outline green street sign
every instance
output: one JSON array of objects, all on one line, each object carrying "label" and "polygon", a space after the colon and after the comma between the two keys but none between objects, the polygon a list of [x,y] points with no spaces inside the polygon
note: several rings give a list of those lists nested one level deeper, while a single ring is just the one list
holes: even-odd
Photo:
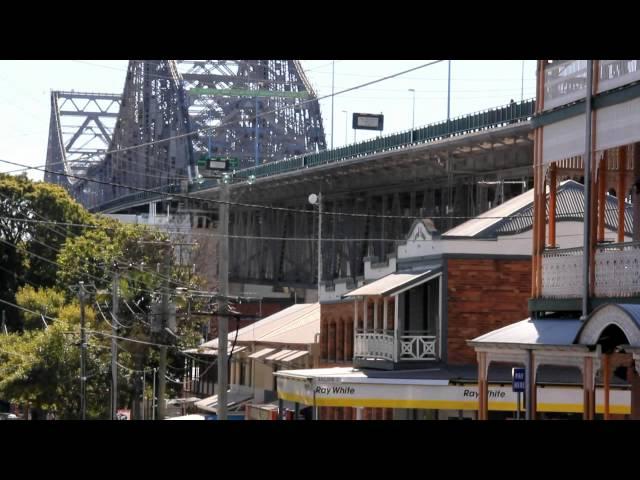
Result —
[{"label": "green street sign", "polygon": [[225,164],[225,169],[239,169],[239,158],[219,157],[212,157],[208,156],[202,156],[197,162],[198,167],[215,170],[220,170],[221,164]]},{"label": "green street sign", "polygon": [[269,90],[257,90],[235,89],[196,88],[189,89],[188,94],[192,96],[210,95],[213,96],[229,96],[252,97],[304,98],[309,98],[309,93],[305,91],[300,92]]}]

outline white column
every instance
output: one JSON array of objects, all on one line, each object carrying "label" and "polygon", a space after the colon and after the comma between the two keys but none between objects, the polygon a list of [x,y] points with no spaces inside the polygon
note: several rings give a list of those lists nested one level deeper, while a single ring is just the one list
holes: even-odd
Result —
[{"label": "white column", "polygon": [[384,297],[383,302],[383,330],[387,331],[388,327],[388,297]]},{"label": "white column", "polygon": [[373,317],[374,317],[373,321],[373,325],[374,331],[378,329],[378,318],[379,302],[378,298],[374,298],[374,313]]},{"label": "white column", "polygon": [[399,346],[400,342],[399,333],[399,320],[398,316],[399,308],[400,294],[394,296],[394,362],[398,362],[399,352]]},{"label": "white column", "polygon": [[368,297],[364,296],[363,299],[363,331],[367,332],[368,326],[368,310],[367,305],[368,301]]},{"label": "white column", "polygon": [[354,306],[353,327],[353,336],[355,342],[355,337],[357,332],[358,318],[358,302],[357,297],[354,297]]}]

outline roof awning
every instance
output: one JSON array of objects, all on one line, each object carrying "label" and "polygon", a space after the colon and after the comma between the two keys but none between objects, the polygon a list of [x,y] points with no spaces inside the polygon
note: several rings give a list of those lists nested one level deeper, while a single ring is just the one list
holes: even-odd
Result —
[{"label": "roof awning", "polygon": [[342,296],[344,297],[373,296],[388,296],[397,294],[431,280],[441,275],[440,269],[432,269],[425,272],[416,274],[406,273],[393,273],[371,283],[358,288]]},{"label": "roof awning", "polygon": [[[200,355],[211,356],[218,356],[218,350],[211,348],[192,348],[194,349],[183,350],[183,353],[187,353]],[[246,349],[246,346],[242,346],[236,345],[231,353],[232,347],[231,343],[228,347],[227,351],[228,355],[230,353],[236,354]]]},{"label": "roof awning", "polygon": [[188,421],[195,420],[205,420],[205,416],[204,415],[196,414],[189,414],[191,415],[180,416],[178,417],[168,418],[165,420],[190,420]]},{"label": "roof awning", "polygon": [[[274,373],[277,379],[277,394],[279,399],[309,406],[330,407],[344,407],[455,410],[479,410],[479,392],[477,380],[466,381],[457,379],[457,373],[440,368],[408,371],[396,371],[358,370],[351,368],[324,368],[280,371]],[[578,413],[582,411],[584,396],[582,385],[556,381],[537,390],[537,411],[542,412],[567,412]],[[510,368],[506,368],[507,372],[500,381],[490,381],[488,388],[488,408],[492,411],[512,412],[516,409],[517,395],[513,390],[510,379]],[[611,389],[610,410],[620,414],[627,414],[631,411],[630,390],[625,388]],[[603,396],[599,393],[596,398],[598,411],[603,407]]]},{"label": "roof awning", "polygon": [[582,348],[574,343],[582,323],[580,320],[570,319],[528,319],[523,320],[492,331],[468,341],[469,345],[477,347],[484,346],[531,346],[542,347],[547,346]]},{"label": "roof awning", "polygon": [[248,356],[248,358],[255,359],[260,358],[276,350],[276,348],[265,348],[256,352],[255,352]]},{"label": "roof awning", "polygon": [[271,355],[264,360],[270,361],[273,361],[278,360],[291,354],[295,352],[295,350],[286,349],[277,352]]},{"label": "roof awning", "polygon": [[279,361],[284,363],[288,363],[293,361],[294,360],[301,358],[309,354],[309,351],[305,350],[295,350],[290,354],[284,357],[279,358]]},{"label": "roof awning", "polygon": [[[240,392],[227,391],[227,407],[230,409],[234,407],[237,407],[253,398],[251,394]],[[197,402],[195,402],[195,406],[199,409],[215,413],[217,413],[218,399],[218,394],[208,397]]]}]

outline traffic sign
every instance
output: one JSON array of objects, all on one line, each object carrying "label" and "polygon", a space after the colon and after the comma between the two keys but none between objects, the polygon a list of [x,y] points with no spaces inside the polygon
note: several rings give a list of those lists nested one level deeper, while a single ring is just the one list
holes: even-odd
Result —
[{"label": "traffic sign", "polygon": [[526,388],[525,383],[525,368],[513,368],[512,370],[513,392],[518,392],[520,393],[525,392]]},{"label": "traffic sign", "polygon": [[352,125],[353,129],[375,130],[382,131],[384,123],[384,115],[371,114],[361,113],[353,113],[352,121]]}]

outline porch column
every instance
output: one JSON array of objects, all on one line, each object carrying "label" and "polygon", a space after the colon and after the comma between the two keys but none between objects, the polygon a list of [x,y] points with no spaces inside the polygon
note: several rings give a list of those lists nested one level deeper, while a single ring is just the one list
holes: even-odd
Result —
[{"label": "porch column", "polygon": [[535,420],[537,415],[537,381],[536,376],[537,368],[534,356],[533,350],[526,350],[525,370],[526,392],[525,391],[526,411],[526,420]]},{"label": "porch column", "polygon": [[593,420],[594,418],[593,400],[595,400],[594,390],[593,359],[592,357],[584,357],[583,376],[583,390],[584,394],[583,405],[583,420]]},{"label": "porch column", "polygon": [[336,361],[344,361],[345,357],[344,344],[345,344],[344,339],[344,327],[345,323],[343,319],[338,319],[336,322]]},{"label": "porch column", "polygon": [[610,420],[610,377],[611,373],[610,366],[610,354],[604,354],[602,359],[603,361],[602,366],[604,389],[604,420]]},{"label": "porch column", "polygon": [[396,295],[394,298],[394,316],[393,320],[394,334],[394,362],[397,362],[399,357],[399,346],[400,342],[399,329],[399,324],[400,324],[398,312],[399,312],[399,303],[400,295]]},{"label": "porch column", "polygon": [[364,296],[363,299],[363,331],[367,331],[368,327],[368,297]]},{"label": "porch column", "polygon": [[627,153],[626,147],[620,147],[618,151],[618,183],[616,191],[618,200],[618,228],[617,243],[624,243],[624,233],[625,205],[624,201],[626,188],[626,175]]},{"label": "porch column", "polygon": [[550,179],[549,215],[549,248],[556,248],[556,193],[557,189],[556,185],[557,175],[557,168],[555,163],[551,163],[549,173]]},{"label": "porch column", "polygon": [[488,420],[488,403],[487,364],[487,352],[477,352],[478,366],[478,395],[479,401],[478,420]]},{"label": "porch column", "polygon": [[633,241],[636,242],[640,241],[640,143],[635,143],[633,147],[633,180],[634,184],[632,200],[633,200]]},{"label": "porch column", "polygon": [[343,337],[344,341],[343,350],[343,359],[348,362],[352,358],[353,354],[352,352],[353,338],[350,338],[351,334],[352,328],[349,322],[346,319],[343,323]]},{"label": "porch column", "polygon": [[373,316],[373,327],[374,331],[378,329],[378,319],[379,301],[377,297],[374,299]]},{"label": "porch column", "polygon": [[630,416],[631,420],[640,420],[640,374],[639,376],[640,368],[640,354],[634,353],[632,359],[630,372],[631,374],[631,409]]},{"label": "porch column", "polygon": [[383,330],[386,332],[388,329],[388,297],[384,297],[383,302]]},{"label": "porch column", "polygon": [[354,312],[353,321],[354,337],[355,339],[355,334],[357,333],[358,323],[358,302],[357,297],[354,297]]},{"label": "porch column", "polygon": [[605,239],[605,209],[606,195],[607,169],[608,165],[606,151],[600,161],[598,172],[598,178],[597,182],[598,188],[598,229],[597,238],[598,242],[603,242]]}]

